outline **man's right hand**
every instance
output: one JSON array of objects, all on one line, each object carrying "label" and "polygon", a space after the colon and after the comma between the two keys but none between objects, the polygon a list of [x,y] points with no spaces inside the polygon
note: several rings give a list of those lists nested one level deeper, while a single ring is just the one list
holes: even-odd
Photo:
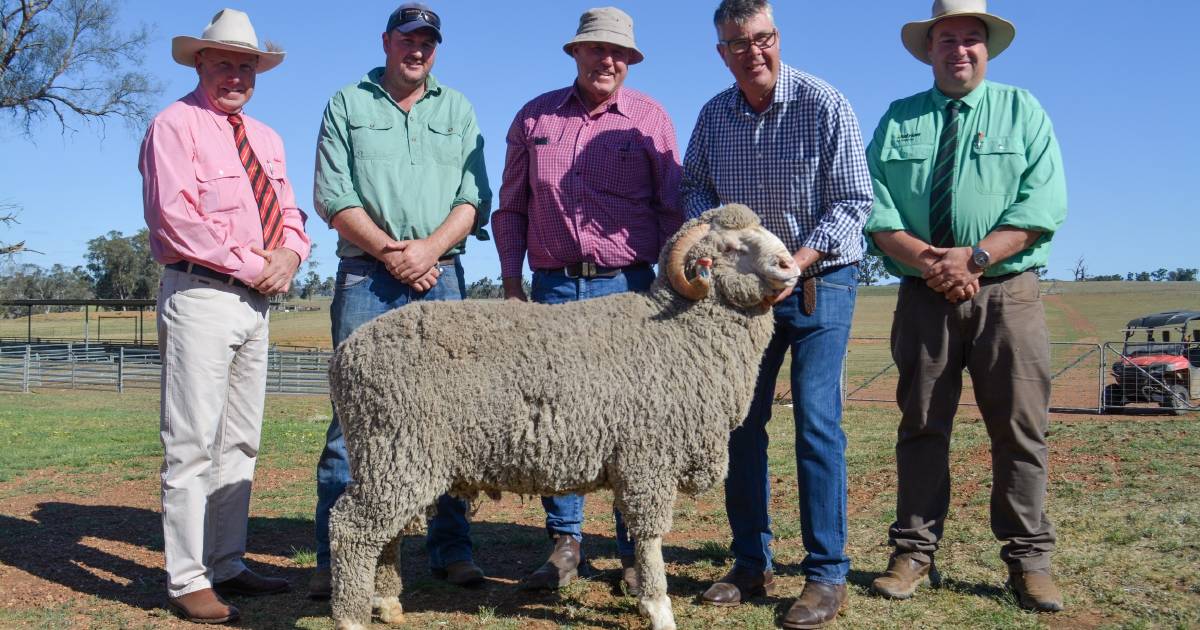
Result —
[{"label": "man's right hand", "polygon": [[528,301],[528,297],[525,292],[522,277],[502,278],[502,283],[505,299],[524,301]]}]

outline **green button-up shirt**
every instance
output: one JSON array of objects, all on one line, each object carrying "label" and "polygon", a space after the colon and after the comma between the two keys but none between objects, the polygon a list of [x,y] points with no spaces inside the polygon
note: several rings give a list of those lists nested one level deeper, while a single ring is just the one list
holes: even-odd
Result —
[{"label": "green button-up shirt", "polygon": [[[953,191],[952,220],[956,245],[972,247],[1000,225],[1045,233],[1033,246],[989,268],[984,275],[993,277],[1046,265],[1052,235],[1064,221],[1067,210],[1067,195],[1060,150],[1049,119],[1037,100],[1026,90],[986,81],[962,99]],[[875,132],[868,149],[868,163],[876,197],[873,212],[865,228],[873,253],[882,254],[869,236],[876,231],[907,231],[927,242],[931,241],[929,221],[932,170],[950,99],[935,88],[892,103]],[[886,267],[895,275],[921,276],[921,272],[884,256]]]},{"label": "green button-up shirt", "polygon": [[[440,85],[432,74],[426,79],[426,92],[406,113],[382,87],[383,68],[375,68],[355,84],[347,86],[333,96],[326,107],[318,141],[314,185],[314,207],[328,224],[339,211],[358,206],[389,236],[398,240],[426,238],[442,224],[454,207],[465,203],[476,207],[476,221],[473,231],[481,241],[489,238],[482,227],[487,222],[492,196],[486,175],[482,139],[471,103],[459,91]],[[365,252],[341,237],[337,249],[338,257],[357,256]],[[466,242],[457,244],[449,253],[462,253]]]}]

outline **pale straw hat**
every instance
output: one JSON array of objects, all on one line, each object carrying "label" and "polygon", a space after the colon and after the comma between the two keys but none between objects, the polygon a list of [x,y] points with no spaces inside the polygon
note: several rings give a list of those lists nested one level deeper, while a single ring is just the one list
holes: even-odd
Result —
[{"label": "pale straw hat", "polygon": [[575,37],[564,45],[563,49],[568,55],[572,55],[571,49],[577,44],[587,42],[602,42],[617,45],[630,51],[629,66],[640,62],[645,58],[635,44],[632,18],[625,12],[615,7],[592,8],[582,14]]},{"label": "pale straw hat", "polygon": [[211,48],[258,55],[257,73],[262,73],[270,70],[281,64],[285,56],[285,52],[269,52],[260,49],[255,31],[247,14],[241,11],[226,8],[220,11],[214,16],[199,38],[188,36],[178,36],[172,39],[172,56],[177,63],[190,67],[195,67],[195,54],[203,49]]},{"label": "pale straw hat", "polygon": [[988,30],[987,50],[989,58],[996,58],[1011,44],[1015,37],[1015,26],[1010,22],[987,12],[987,0],[934,0],[931,20],[911,22],[902,26],[901,37],[904,47],[917,59],[927,64],[931,64],[927,49],[927,36],[934,24],[943,19],[955,17],[975,17],[984,22]]}]

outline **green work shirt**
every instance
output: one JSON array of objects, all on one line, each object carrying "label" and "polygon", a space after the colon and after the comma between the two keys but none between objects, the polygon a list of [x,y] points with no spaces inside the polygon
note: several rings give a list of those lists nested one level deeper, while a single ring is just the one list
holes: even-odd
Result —
[{"label": "green work shirt", "polygon": [[[464,94],[439,84],[433,75],[427,76],[425,93],[406,113],[381,85],[384,68],[375,68],[355,84],[343,88],[331,98],[325,110],[318,141],[314,182],[314,207],[328,224],[339,211],[358,206],[390,237],[397,240],[423,239],[433,233],[457,205],[470,204],[476,208],[476,220],[472,231],[481,241],[489,238],[483,227],[488,219],[492,197],[485,170],[483,142],[473,109]],[[365,253],[345,238],[339,238],[337,254],[341,258]],[[447,252],[456,255],[464,250],[465,240]]]},{"label": "green work shirt", "polygon": [[[986,81],[962,99],[953,189],[952,222],[956,246],[974,246],[997,227],[1006,226],[1045,233],[1030,247],[988,268],[984,276],[999,276],[1046,265],[1052,235],[1064,221],[1067,210],[1067,195],[1060,150],[1048,117],[1036,99],[1026,90]],[[935,88],[892,103],[877,128],[868,149],[868,163],[875,193],[873,212],[865,228],[872,253],[883,255],[887,268],[895,275],[921,276],[921,272],[889,258],[876,247],[870,233],[885,231],[906,231],[927,242],[931,241],[929,221],[932,171],[950,99]]]}]

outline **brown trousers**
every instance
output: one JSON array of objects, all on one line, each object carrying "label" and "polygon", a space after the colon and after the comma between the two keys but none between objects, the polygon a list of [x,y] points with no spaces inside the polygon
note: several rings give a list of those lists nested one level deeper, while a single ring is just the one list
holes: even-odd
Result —
[{"label": "brown trousers", "polygon": [[1027,272],[1002,278],[982,280],[980,292],[971,300],[952,305],[917,278],[905,279],[900,289],[891,335],[892,354],[899,371],[897,399],[902,415],[896,448],[898,483],[896,520],[889,529],[889,542],[900,552],[915,552],[919,558],[930,560],[942,535],[950,498],[949,446],[952,428],[961,393],[963,368],[971,375],[975,394],[991,443],[993,479],[990,516],[993,534],[1004,543],[1000,556],[1013,572],[1048,568],[1056,537],[1043,508],[1047,484],[1047,436],[1050,386],[1050,354],[1047,329],[1036,273]]}]

